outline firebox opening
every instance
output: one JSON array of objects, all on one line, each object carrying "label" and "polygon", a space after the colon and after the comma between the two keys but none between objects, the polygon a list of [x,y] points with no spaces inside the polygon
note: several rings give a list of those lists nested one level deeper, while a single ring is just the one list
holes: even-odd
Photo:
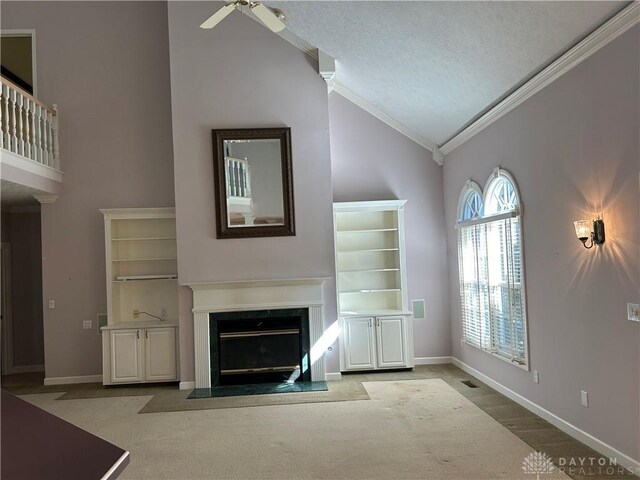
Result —
[{"label": "firebox opening", "polygon": [[309,353],[308,313],[306,309],[289,309],[285,310],[269,310],[245,312],[231,312],[212,314],[210,320],[211,336],[212,382],[214,386],[241,385],[264,383],[290,383],[310,380]]}]

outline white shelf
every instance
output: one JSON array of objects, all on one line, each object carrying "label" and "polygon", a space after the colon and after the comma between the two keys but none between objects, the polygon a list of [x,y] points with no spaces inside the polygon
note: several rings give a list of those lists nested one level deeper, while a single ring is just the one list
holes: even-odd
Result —
[{"label": "white shelf", "polygon": [[339,274],[354,273],[361,273],[382,272],[397,272],[401,270],[398,268],[375,268],[373,269],[365,269],[347,270],[343,270],[338,272]]},{"label": "white shelf", "polygon": [[146,281],[156,281],[177,280],[177,274],[159,274],[157,275],[139,275],[121,276],[127,278],[120,278],[116,277],[113,281],[117,283],[122,283]]},{"label": "white shelf", "polygon": [[353,233],[367,233],[390,232],[396,232],[399,230],[396,228],[377,228],[373,229],[365,229],[343,230],[338,230],[337,232],[338,234]]},{"label": "white shelf", "polygon": [[165,240],[176,240],[175,236],[171,237],[141,237],[133,238],[135,237],[129,238],[112,238],[112,241],[118,241],[116,242],[127,241],[144,241]]},{"label": "white shelf", "polygon": [[137,262],[158,261],[169,261],[173,260],[174,261],[178,259],[174,257],[166,257],[164,258],[141,258],[119,259],[114,259],[111,261],[116,262]]},{"label": "white shelf", "polygon": [[365,289],[349,290],[341,291],[338,293],[343,294],[348,294],[367,293],[371,293],[392,292],[398,292],[402,290],[398,288],[394,288],[392,289]]},{"label": "white shelf", "polygon": [[399,248],[395,247],[391,248],[378,248],[362,249],[342,250],[338,250],[337,253],[348,253],[369,252],[384,252],[399,251]]}]

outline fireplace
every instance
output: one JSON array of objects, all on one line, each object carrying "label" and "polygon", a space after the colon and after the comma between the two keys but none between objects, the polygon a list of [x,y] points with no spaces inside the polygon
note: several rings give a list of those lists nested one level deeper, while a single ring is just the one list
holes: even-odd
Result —
[{"label": "fireplace", "polygon": [[[218,343],[217,334],[212,338],[212,323],[217,326],[219,315],[240,314],[262,310],[273,312],[280,310],[305,310],[308,319],[302,322],[300,328],[303,342],[309,341],[308,346],[303,343],[301,347],[301,370],[304,370],[304,349],[307,348],[309,354],[307,358],[311,382],[320,382],[325,380],[324,349],[318,347],[324,332],[323,323],[323,283],[327,278],[300,278],[292,279],[195,283],[189,285],[193,293],[195,382],[181,382],[181,388],[211,389],[214,385],[214,376],[219,383],[218,352]],[[298,381],[292,385],[304,385]],[[216,366],[212,368],[215,357]]]},{"label": "fireplace", "polygon": [[210,333],[211,386],[242,385],[264,383],[291,383],[311,380],[311,372],[309,366],[310,352],[309,329],[309,313],[307,308],[290,309],[260,310],[211,313],[209,321]]}]

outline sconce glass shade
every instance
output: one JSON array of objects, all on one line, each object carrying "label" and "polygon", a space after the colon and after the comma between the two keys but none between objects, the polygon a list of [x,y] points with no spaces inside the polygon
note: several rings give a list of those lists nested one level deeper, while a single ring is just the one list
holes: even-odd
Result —
[{"label": "sconce glass shade", "polygon": [[593,227],[593,221],[589,220],[579,220],[574,222],[575,231],[577,236],[583,243],[587,241],[591,236],[592,231]]}]

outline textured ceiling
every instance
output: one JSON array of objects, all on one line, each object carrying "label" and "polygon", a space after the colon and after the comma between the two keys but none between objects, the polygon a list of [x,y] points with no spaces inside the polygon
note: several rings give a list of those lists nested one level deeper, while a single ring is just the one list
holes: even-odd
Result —
[{"label": "textured ceiling", "polygon": [[405,126],[440,146],[476,116],[509,91],[552,61],[624,7],[628,2],[587,1],[513,2],[345,1],[266,1],[267,5],[282,9],[288,17],[287,28],[302,39],[336,58],[337,64],[336,81]]}]

